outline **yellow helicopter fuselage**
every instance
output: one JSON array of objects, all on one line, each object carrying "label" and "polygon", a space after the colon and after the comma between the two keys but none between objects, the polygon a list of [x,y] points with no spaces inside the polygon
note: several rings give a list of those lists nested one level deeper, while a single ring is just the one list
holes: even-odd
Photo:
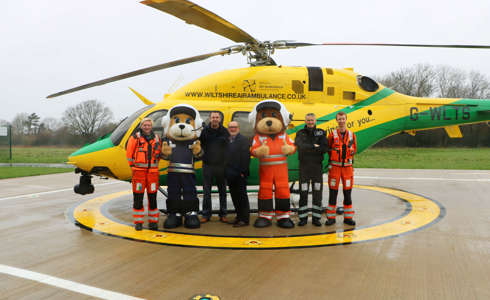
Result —
[{"label": "yellow helicopter fuselage", "polygon": [[[162,101],[148,106],[129,117],[110,135],[73,153],[69,158],[69,162],[85,173],[107,176],[122,180],[129,180],[132,175],[125,156],[127,139],[136,129],[141,119],[148,116],[153,117],[157,122],[155,130],[159,127],[158,120],[174,105],[184,103],[192,105],[204,115],[212,111],[222,112],[224,125],[233,120],[239,121],[243,135],[253,136],[253,130],[247,122],[247,116],[257,102],[266,99],[274,99],[282,102],[293,115],[293,120],[287,131],[293,141],[297,131],[304,127],[304,118],[307,113],[315,113],[317,120],[317,126],[330,132],[336,128],[335,114],[340,111],[347,112],[347,127],[357,135],[359,153],[385,137],[404,131],[413,134],[416,130],[444,127],[451,137],[460,137],[461,133],[457,125],[490,121],[490,101],[469,99],[420,98],[403,95],[381,85],[367,77],[354,73],[352,69],[338,69],[313,67],[263,66],[257,66],[219,72],[200,78],[165,96]],[[298,165],[297,154],[288,158],[289,180],[294,181],[298,179]],[[249,184],[258,184],[258,161],[252,158]],[[165,186],[168,161],[160,160],[160,184]],[[201,162],[196,162],[198,184],[201,184]],[[150,102],[138,94],[146,104]]]}]

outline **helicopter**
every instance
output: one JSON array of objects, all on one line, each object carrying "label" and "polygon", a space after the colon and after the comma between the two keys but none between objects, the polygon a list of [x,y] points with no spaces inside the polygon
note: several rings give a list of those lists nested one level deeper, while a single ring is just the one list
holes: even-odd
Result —
[{"label": "helicopter", "polygon": [[[384,86],[372,79],[357,73],[351,68],[340,69],[314,66],[279,66],[272,57],[276,50],[293,49],[302,47],[343,46],[417,47],[490,49],[490,45],[393,44],[389,43],[312,43],[284,40],[260,41],[236,26],[210,11],[190,1],[184,0],[146,0],[141,3],[229,39],[237,44],[212,52],[155,65],[82,85],[47,96],[51,98],[148,73],[199,61],[218,56],[241,54],[245,56],[250,67],[221,71],[199,78],[171,93],[165,95],[163,101],[154,103],[135,90],[130,89],[146,105],[122,121],[111,133],[69,155],[68,162],[76,167],[75,172],[81,174],[80,181],[74,188],[75,192],[83,195],[93,193],[94,187],[91,183],[92,176],[110,177],[118,180],[131,181],[131,170],[125,157],[127,140],[137,129],[141,120],[147,116],[154,121],[154,132],[160,136],[164,134],[160,119],[176,104],[187,103],[197,108],[206,124],[211,111],[219,111],[224,125],[234,120],[240,124],[241,133],[248,137],[253,137],[253,128],[248,122],[248,115],[258,101],[271,98],[282,102],[294,116],[286,132],[293,140],[297,131],[304,127],[304,116],[313,111],[317,117],[317,126],[331,133],[336,127],[335,115],[340,111],[347,113],[347,128],[357,134],[358,154],[385,137],[402,132],[414,135],[416,131],[443,127],[451,138],[463,137],[458,125],[490,121],[490,101],[486,99],[421,98],[404,95]],[[252,157],[247,185],[259,185],[258,160]],[[298,161],[296,153],[288,158],[289,180],[293,182],[298,180]],[[161,159],[159,166],[161,186],[165,186],[168,162]],[[202,184],[202,162],[197,162],[195,166],[198,186]],[[327,161],[324,159],[324,169],[327,173]]]}]

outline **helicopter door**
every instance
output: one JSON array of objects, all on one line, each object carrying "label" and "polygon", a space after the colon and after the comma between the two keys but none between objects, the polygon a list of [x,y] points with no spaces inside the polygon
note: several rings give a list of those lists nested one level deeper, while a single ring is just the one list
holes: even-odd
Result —
[{"label": "helicopter door", "polygon": [[323,72],[321,68],[319,67],[307,67],[308,73],[308,81],[309,91],[323,91]]}]

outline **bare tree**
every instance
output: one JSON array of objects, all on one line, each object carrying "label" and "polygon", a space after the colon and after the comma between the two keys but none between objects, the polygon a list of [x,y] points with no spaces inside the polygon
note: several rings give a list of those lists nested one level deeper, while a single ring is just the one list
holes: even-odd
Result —
[{"label": "bare tree", "polygon": [[435,81],[436,73],[431,65],[420,64],[410,68],[405,68],[398,71],[392,72],[389,74],[380,78],[379,81],[386,86],[399,92],[407,95],[419,97],[429,97],[436,89]]},{"label": "bare tree", "polygon": [[488,78],[482,74],[475,71],[469,72],[468,82],[465,93],[462,97],[470,98],[475,99],[490,99],[490,82]]},{"label": "bare tree", "polygon": [[63,123],[59,120],[55,118],[49,117],[48,117],[41,120],[41,125],[39,126],[43,125],[43,128],[46,130],[53,132],[57,130],[63,126]]},{"label": "bare tree", "polygon": [[73,107],[69,107],[63,114],[62,121],[69,129],[72,134],[79,135],[88,138],[93,138],[101,127],[105,125],[113,119],[113,114],[110,108],[106,107],[100,102],[96,100],[87,100]]},{"label": "bare tree", "polygon": [[436,82],[438,89],[438,97],[449,98],[453,98],[464,97],[466,86],[466,73],[460,70],[447,66],[439,66],[436,70]]},{"label": "bare tree", "polygon": [[13,131],[16,134],[27,134],[27,126],[26,128],[28,114],[26,113],[18,113],[11,122]]}]

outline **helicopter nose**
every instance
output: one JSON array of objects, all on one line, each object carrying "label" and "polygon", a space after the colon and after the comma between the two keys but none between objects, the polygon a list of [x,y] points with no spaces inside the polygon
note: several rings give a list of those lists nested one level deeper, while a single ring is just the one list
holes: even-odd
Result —
[{"label": "helicopter nose", "polygon": [[179,127],[182,131],[185,127],[185,125],[181,124],[180,123]]},{"label": "helicopter nose", "polygon": [[270,120],[266,121],[266,125],[270,127],[271,125],[272,127],[272,122],[273,121]]}]

